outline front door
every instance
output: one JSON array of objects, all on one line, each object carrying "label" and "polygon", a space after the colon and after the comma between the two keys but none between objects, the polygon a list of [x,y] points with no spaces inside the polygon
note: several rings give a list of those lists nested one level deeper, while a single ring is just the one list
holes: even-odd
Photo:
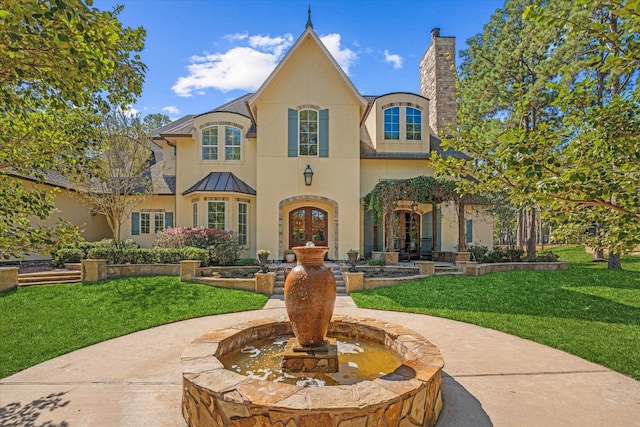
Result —
[{"label": "front door", "polygon": [[328,216],[327,212],[321,209],[313,207],[302,207],[290,212],[289,217],[289,247],[301,246],[305,246],[308,241],[312,241],[317,246],[328,246],[327,232],[328,230]]}]

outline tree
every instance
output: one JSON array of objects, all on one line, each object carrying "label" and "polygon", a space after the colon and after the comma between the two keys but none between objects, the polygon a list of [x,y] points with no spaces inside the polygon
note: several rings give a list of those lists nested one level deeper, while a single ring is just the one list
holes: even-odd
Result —
[{"label": "tree", "polygon": [[[533,7],[528,14],[544,28],[562,28],[565,45],[578,54],[571,66],[562,67],[561,79],[551,83],[559,95],[554,103],[560,113],[563,131],[553,133],[546,138],[558,140],[562,145],[562,152],[549,161],[547,175],[538,185],[559,223],[558,232],[572,231],[586,235],[587,242],[596,248],[609,248],[608,268],[621,268],[620,253],[640,245],[640,198],[637,193],[640,186],[640,91],[638,84],[640,57],[640,4],[636,1],[609,1],[582,0],[567,6],[565,13],[551,15],[543,9]],[[571,167],[567,170],[560,170],[555,164]]]},{"label": "tree", "polygon": [[81,168],[87,153],[99,149],[102,142],[98,128],[101,113],[107,111],[109,105],[128,105],[141,93],[145,67],[137,53],[143,49],[144,30],[124,27],[116,18],[122,8],[107,12],[92,8],[90,0],[0,0],[0,191],[3,202],[0,211],[0,256],[18,256],[30,250],[43,251],[74,230],[68,224],[50,228],[30,226],[30,218],[46,218],[54,207],[54,192],[27,188],[16,176],[29,178],[40,182],[45,181],[47,172],[56,171],[68,173]]},{"label": "tree", "polygon": [[150,170],[152,155],[149,141],[139,115],[132,115],[119,108],[115,108],[104,117],[101,129],[107,142],[105,149],[92,155],[81,172],[73,177],[84,200],[88,202],[96,213],[104,215],[111,230],[114,241],[119,245],[122,226],[132,212],[145,198],[153,193],[153,184]]},{"label": "tree", "polygon": [[[527,237],[527,252],[529,259],[535,259],[536,239],[535,198],[523,185],[528,181],[522,167],[540,127],[553,126],[556,112],[549,106],[553,95],[544,85],[555,76],[557,58],[546,55],[556,41],[551,31],[542,32],[535,24],[522,18],[523,11],[534,2],[529,0],[513,0],[506,3],[503,10],[496,11],[482,33],[469,40],[469,47],[462,52],[462,59],[458,79],[458,113],[459,123],[452,139],[444,140],[443,145],[467,153],[471,158],[459,159],[436,159],[437,173],[452,175],[461,179],[460,191],[474,193],[507,191],[514,205],[527,207],[530,217]],[[473,176],[473,180],[463,179],[469,175]]]},{"label": "tree", "polygon": [[[537,204],[559,224],[580,221],[584,234],[594,224],[600,224],[599,240],[609,248],[614,268],[617,253],[639,244],[640,208],[638,193],[640,170],[639,144],[640,122],[637,97],[631,96],[630,88],[637,87],[638,40],[637,25],[620,19],[616,11],[625,10],[633,14],[638,5],[627,2],[601,4],[595,0],[555,0],[531,2],[508,1],[504,11],[497,12],[483,34],[473,39],[464,57],[460,75],[460,124],[456,137],[442,144],[469,154],[475,161],[444,159],[438,160],[438,170],[460,175],[471,174],[478,181],[465,181],[467,191],[490,188],[507,189],[514,204]],[[504,29],[516,29],[520,42],[514,44],[513,35]],[[505,49],[506,41],[513,47]]]},{"label": "tree", "polygon": [[144,117],[143,121],[143,125],[146,131],[150,132],[163,126],[169,124],[172,120],[167,115],[159,113],[148,114],[148,115]]}]

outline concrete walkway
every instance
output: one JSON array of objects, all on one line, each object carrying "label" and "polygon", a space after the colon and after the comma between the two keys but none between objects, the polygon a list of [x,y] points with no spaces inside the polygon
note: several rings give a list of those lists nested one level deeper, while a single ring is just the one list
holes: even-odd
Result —
[{"label": "concrete walkway", "polygon": [[[445,361],[443,385],[444,407],[437,427],[506,426],[618,426],[640,426],[640,382],[579,358],[551,348],[499,332],[463,323],[423,315],[358,309],[349,297],[338,297],[335,313],[375,318],[406,326],[420,333],[440,348]],[[0,426],[66,427],[89,426],[185,426],[180,410],[181,388],[180,355],[187,344],[205,332],[260,318],[284,318],[286,314],[282,300],[272,297],[262,310],[193,319],[162,326],[97,344],[45,362],[0,381]]]}]

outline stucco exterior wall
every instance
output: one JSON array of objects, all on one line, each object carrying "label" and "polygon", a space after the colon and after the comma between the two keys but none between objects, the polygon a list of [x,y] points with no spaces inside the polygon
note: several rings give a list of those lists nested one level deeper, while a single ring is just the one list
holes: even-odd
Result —
[{"label": "stucco exterior wall", "polygon": [[[55,192],[55,208],[46,220],[41,220],[37,218],[33,218],[31,222],[33,226],[43,225],[41,226],[54,227],[59,218],[68,221],[75,225],[79,226],[82,237],[89,241],[95,241],[111,237],[111,232],[103,215],[92,215],[90,207],[80,196],[65,189],[60,189]],[[27,188],[32,188],[43,189],[49,191],[54,189],[53,187],[24,180],[21,180]]]},{"label": "stucco exterior wall", "polygon": [[[288,214],[291,210],[304,205],[321,207],[329,212],[329,237],[330,257],[339,257],[344,248],[357,247],[359,243],[359,132],[360,106],[331,62],[311,39],[306,39],[269,83],[256,102],[258,137],[257,190],[259,197],[257,204],[257,214],[259,221],[257,240],[258,248],[271,250],[272,254],[280,254],[288,248]],[[288,110],[305,108],[329,109],[329,156],[325,158],[313,156],[288,157],[287,145],[288,131]],[[314,172],[312,186],[305,186],[303,173],[308,164]],[[339,229],[336,235],[334,227],[336,211],[333,205],[337,206]],[[299,197],[293,202],[280,204],[293,196]],[[325,204],[319,198],[331,200]]]}]

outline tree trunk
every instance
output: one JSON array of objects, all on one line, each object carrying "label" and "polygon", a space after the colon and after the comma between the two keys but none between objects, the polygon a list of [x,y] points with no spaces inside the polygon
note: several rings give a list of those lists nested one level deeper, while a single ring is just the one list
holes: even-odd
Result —
[{"label": "tree trunk", "polygon": [[393,217],[394,213],[392,208],[386,208],[384,216],[385,220],[385,225],[384,229],[385,237],[385,246],[384,250],[387,252],[393,252],[394,248],[394,239],[395,239],[393,222],[395,221]]},{"label": "tree trunk", "polygon": [[520,209],[518,212],[517,225],[517,234],[516,238],[517,242],[517,248],[520,249],[524,249],[524,240],[525,242],[524,233],[525,229],[524,224],[524,209]]},{"label": "tree trunk", "polygon": [[466,250],[465,222],[464,202],[460,201],[458,203],[458,252],[465,252]]},{"label": "tree trunk", "polygon": [[614,253],[610,248],[609,252],[608,263],[607,269],[613,269],[622,270],[621,260],[620,255],[619,253]]},{"label": "tree trunk", "polygon": [[535,207],[531,207],[528,211],[528,219],[527,224],[528,228],[527,251],[527,257],[529,261],[534,261],[536,256],[536,214]]}]

